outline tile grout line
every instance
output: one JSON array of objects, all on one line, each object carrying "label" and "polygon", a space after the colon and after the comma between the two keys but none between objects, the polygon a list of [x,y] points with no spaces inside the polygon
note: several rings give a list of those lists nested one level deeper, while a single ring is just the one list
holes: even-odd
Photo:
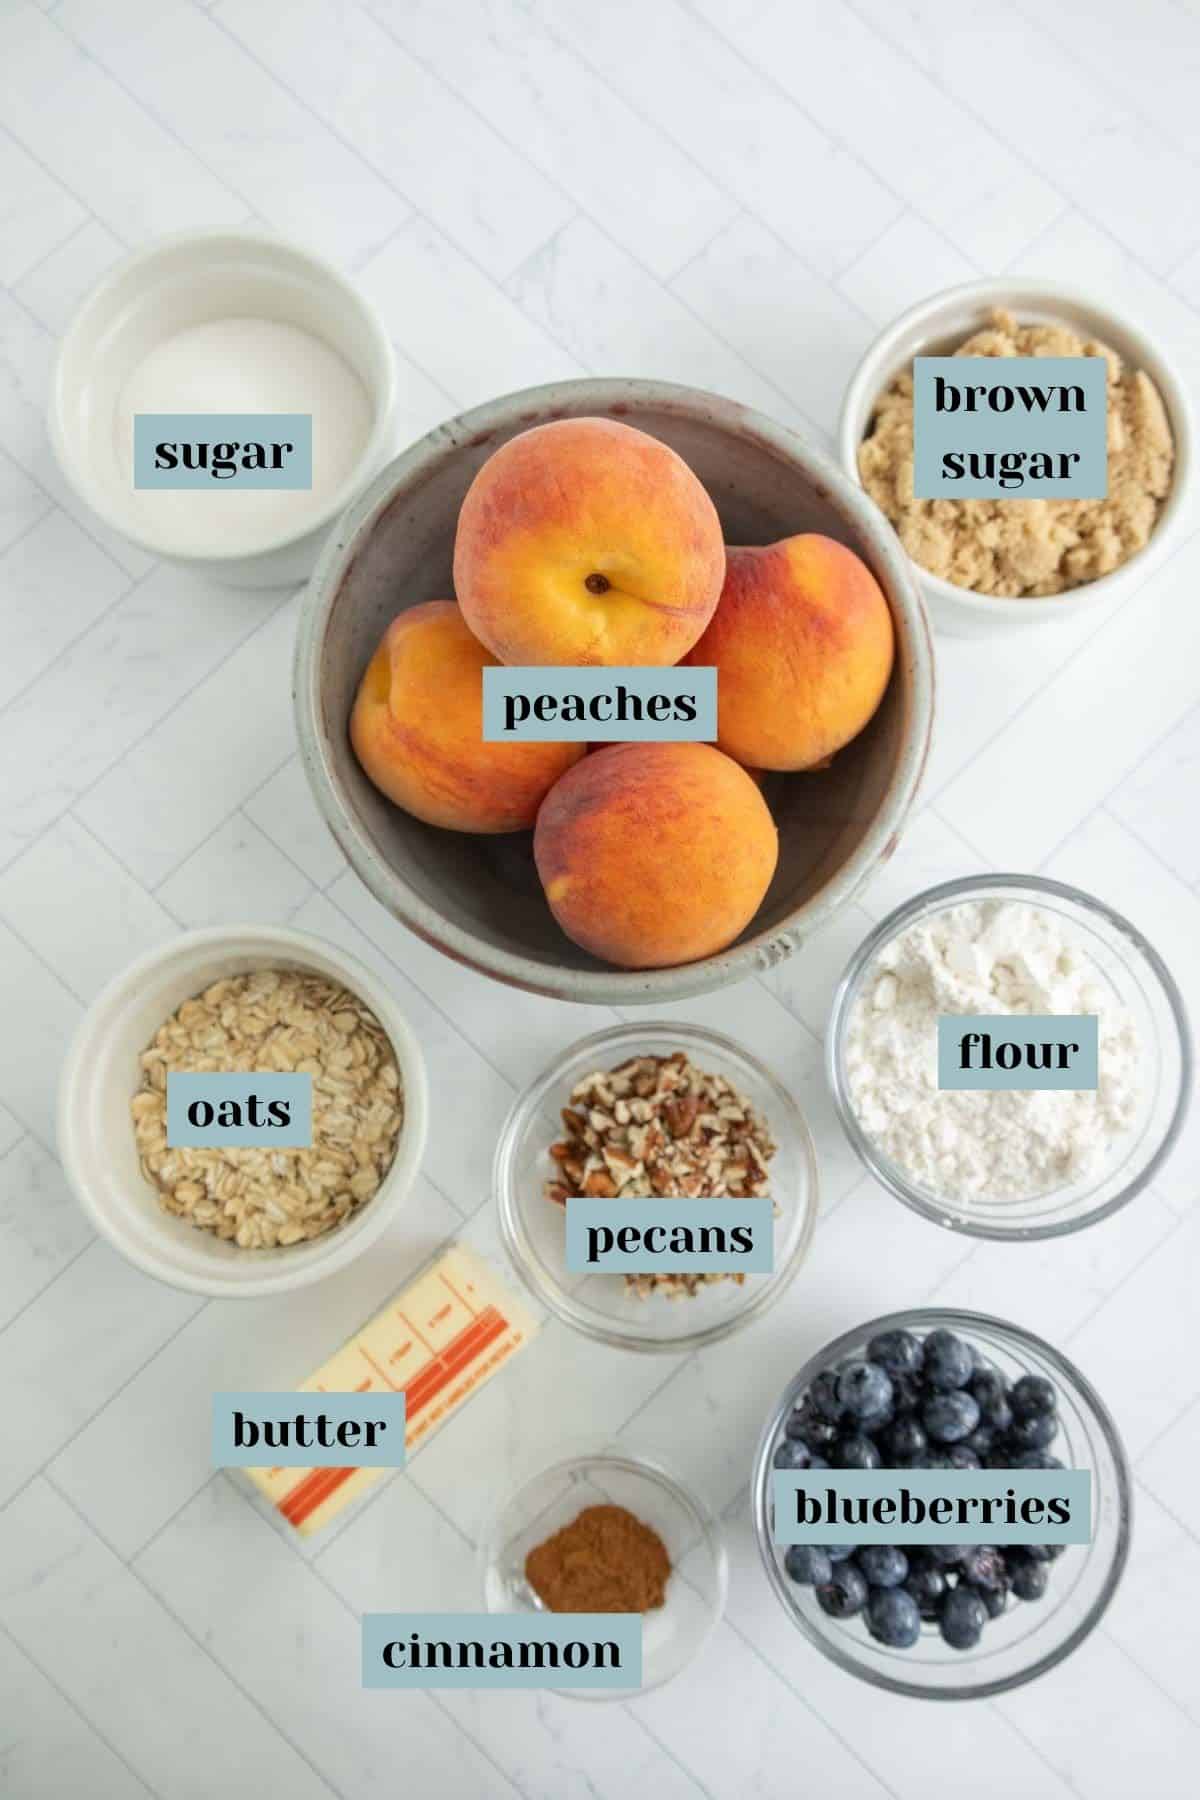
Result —
[{"label": "tile grout line", "polygon": [[[0,864],[0,876],[13,866],[35,842],[66,814],[72,811],[188,700],[225,668],[235,655],[249,644],[257,634],[271,623],[291,597],[289,593],[263,617],[258,620],[222,654],[218,661],[182,693],[174,696],[162,711],[91,780],[60,807],[18,851]],[[132,583],[123,600],[154,573],[161,564]],[[37,680],[49,673],[44,670]]]},{"label": "tile grout line", "polygon": [[[436,1691],[432,1689],[413,1689],[433,1705],[497,1772],[515,1792],[526,1800],[533,1800],[482,1744],[436,1697]],[[330,1595],[349,1615],[361,1631],[362,1617],[333,1583],[323,1570],[317,1567],[315,1558],[305,1565]],[[241,1502],[255,1512],[249,1497],[229,1483]],[[270,1529],[261,1519],[265,1529]],[[226,1671],[230,1679],[235,1678]],[[217,1665],[224,1668],[222,1663]]]},{"label": "tile grout line", "polygon": [[[89,208],[84,218],[57,243],[40,257],[18,277],[5,283],[6,290],[16,298],[30,316],[35,316],[24,297],[16,295],[16,289],[38,273],[56,256],[66,249],[90,226],[98,226],[102,229],[106,229]],[[13,134],[7,126],[2,126],[8,135],[12,138]],[[50,330],[43,319],[42,324],[44,329]]]},{"label": "tile grout line", "polygon": [[[209,830],[195,843],[160,877],[147,884],[146,877],[135,877],[146,892],[157,899],[161,889],[177,875],[195,855],[199,854],[239,813],[243,813],[247,803],[255,798],[298,754],[294,747],[285,753],[284,757]],[[265,836],[269,836],[245,813],[246,820]],[[288,861],[304,876],[304,871],[288,857]],[[271,839],[269,839],[282,856],[287,854]],[[312,886],[311,880],[305,874],[305,879]]]},{"label": "tile grout line", "polygon": [[1025,151],[1000,132],[955,92],[951,92],[936,73],[923,67],[907,48],[903,41],[883,32],[870,20],[863,17],[852,0],[841,0],[843,4],[862,26],[889,46],[892,52],[918,71],[945,99],[956,105],[979,128],[987,133],[1032,174],[1042,180],[1051,191],[1159,285],[1167,287],[1166,280],[1137,249],[1129,245],[1098,217],[1094,216],[1086,206],[1062,190]]},{"label": "tile grout line", "polygon": [[[0,705],[0,717],[19,704],[40,681],[44,679],[59,661],[78,648],[81,642],[93,631],[104,625],[155,570],[151,569],[141,576],[129,578],[127,585],[100,614],[90,621],[51,657],[50,661],[41,667]],[[57,512],[64,518],[70,521],[72,516],[51,498],[51,512]],[[51,515],[48,511],[37,523],[42,523]],[[114,561],[113,568],[121,568]]]},{"label": "tile grout line", "polygon": [[[113,235],[127,252],[130,246],[122,234],[100,217],[92,204],[88,202],[54,171],[7,120],[0,121],[0,130],[40,168],[43,174],[71,197],[83,209],[87,216],[84,223],[93,222],[99,224]],[[13,293],[11,286],[6,291]]]},{"label": "tile grout line", "polygon": [[[1146,570],[1137,586],[1105,616],[1086,644],[1069,650],[1063,659],[984,742],[977,747],[937,788],[930,788],[924,795],[923,807],[938,807],[953,784],[965,775],[985,753],[993,747],[1005,732],[1048,692],[1085,649],[1089,649],[1126,616],[1127,610],[1150,583],[1159,579],[1184,552],[1192,548],[1200,538],[1200,527],[1193,527],[1166,557]],[[1185,710],[1191,711],[1193,702],[1187,702]]]},{"label": "tile grout line", "polygon": [[82,1511],[68,1493],[61,1489],[47,1472],[42,1477],[51,1489],[128,1574],[135,1580],[146,1594],[183,1632],[193,1645],[224,1677],[259,1716],[269,1731],[287,1744],[337,1800],[349,1800],[293,1740],[280,1724],[267,1713],[254,1696],[219,1660],[185,1621],[145,1577],[134,1561],[123,1558],[97,1527]]},{"label": "tile grout line", "polygon": [[1098,1632],[1111,1647],[1127,1660],[1162,1697],[1170,1707],[1182,1717],[1195,1731],[1200,1728],[1200,1721],[1174,1696],[1168,1692],[1154,1674],[1146,1668],[1121,1640],[1114,1636],[1103,1617],[1098,1623]]},{"label": "tile grout line", "polygon": [[1142,1448],[1136,1460],[1139,1467],[1168,1435],[1194,1410],[1200,1410],[1200,1389],[1180,1409],[1167,1424],[1162,1427]]},{"label": "tile grout line", "polygon": [[88,1716],[49,1670],[30,1652],[1,1617],[0,1628],[19,1653],[63,1700],[91,1733],[121,1764],[143,1790],[155,1800],[167,1800],[140,1773],[104,1732]]},{"label": "tile grout line", "polygon": [[[1088,65],[1086,69],[1086,81],[1094,88],[1106,111],[1123,111],[1149,135],[1156,138],[1191,168],[1193,182],[1200,181],[1200,159],[1191,149],[1162,129],[1157,116],[1148,114],[1113,85],[1108,77]],[[1016,0],[1015,10],[1027,31],[1035,37],[1040,33],[1068,63],[1074,59],[1074,53],[1044,21],[1054,13],[1048,8],[1032,15],[1023,0]],[[1186,261],[1200,246],[1199,239],[1193,241],[1178,262]]]}]

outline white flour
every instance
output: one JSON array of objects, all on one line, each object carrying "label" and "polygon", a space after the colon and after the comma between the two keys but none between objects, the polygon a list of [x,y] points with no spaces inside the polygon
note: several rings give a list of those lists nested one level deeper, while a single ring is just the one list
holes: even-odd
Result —
[{"label": "white flour", "polygon": [[[1085,1179],[1104,1166],[1112,1139],[1134,1123],[1141,1095],[1138,1036],[1132,1020],[1119,1006],[1064,919],[1025,903],[990,900],[946,909],[886,945],[868,971],[848,1022],[845,1062],[851,1104],[865,1133],[908,1175],[935,1192],[964,1199],[1020,1199]],[[939,1091],[937,1084],[937,1016],[941,1014],[1099,1014],[1099,1085],[1096,1091]]]}]

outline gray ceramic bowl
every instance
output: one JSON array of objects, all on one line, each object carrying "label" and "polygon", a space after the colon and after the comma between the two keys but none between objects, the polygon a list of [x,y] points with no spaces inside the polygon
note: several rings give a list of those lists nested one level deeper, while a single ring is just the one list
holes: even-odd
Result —
[{"label": "gray ceramic bowl", "polygon": [[[591,1003],[660,1002],[708,991],[778,962],[838,911],[894,849],[922,774],[933,720],[933,664],[928,625],[913,570],[881,512],[834,464],[785,427],[719,396],[641,379],[590,379],[536,388],[498,399],[440,426],[392,462],[340,521],[323,551],[304,598],[296,649],[295,701],[302,756],[319,808],[357,873],[389,912],[443,952],[484,973],[533,992]],[[452,595],[452,552],[459,506],[479,466],[508,438],[553,418],[613,415],[667,442],[690,464],[717,505],[728,543],[758,544],[812,529],[837,538],[865,558],[889,599],[897,635],[897,662],[885,700],[868,728],[821,773],[769,777],[765,791],[780,832],[779,867],[759,913],[736,943],[720,954],[668,969],[628,972],[605,965],[578,948],[559,930],[542,895],[531,856],[531,834],[477,837],[437,830],[396,809],[368,781],[353,755],[346,728],[359,680],[388,623],[402,607]]]}]

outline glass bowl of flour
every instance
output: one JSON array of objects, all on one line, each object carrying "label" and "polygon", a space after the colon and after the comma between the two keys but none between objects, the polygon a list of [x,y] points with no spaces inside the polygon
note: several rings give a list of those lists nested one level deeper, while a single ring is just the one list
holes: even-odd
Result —
[{"label": "glass bowl of flour", "polygon": [[[1134,926],[1094,898],[1067,885],[1031,876],[996,875],[953,881],[925,891],[887,916],[854,955],[836,990],[826,1042],[827,1073],[843,1127],[864,1164],[897,1198],[936,1223],[973,1235],[999,1239],[1041,1238],[1075,1231],[1111,1214],[1145,1188],[1169,1155],[1181,1130],[1192,1086],[1190,1038],[1182,998],[1162,959]],[[1071,1022],[1096,1018],[1097,1069],[1086,1069],[1086,1027]],[[939,1077],[938,1018],[964,1017],[963,1030],[947,1025]],[[961,1079],[982,1084],[952,1088],[938,1083]],[[1062,1031],[1035,1022],[1062,1018]],[[1052,1078],[1081,1084],[1047,1087]]]}]

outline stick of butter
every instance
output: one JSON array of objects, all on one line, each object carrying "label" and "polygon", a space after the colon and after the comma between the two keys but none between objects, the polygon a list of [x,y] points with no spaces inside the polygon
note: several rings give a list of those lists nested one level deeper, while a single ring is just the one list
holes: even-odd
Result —
[{"label": "stick of butter", "polygon": [[[336,1392],[404,1391],[407,1455],[534,1336],[539,1322],[500,1282],[486,1261],[459,1243],[435,1260],[301,1386],[301,1391]],[[380,1468],[245,1468],[242,1472],[293,1528],[305,1536],[317,1532],[391,1470]]]}]

